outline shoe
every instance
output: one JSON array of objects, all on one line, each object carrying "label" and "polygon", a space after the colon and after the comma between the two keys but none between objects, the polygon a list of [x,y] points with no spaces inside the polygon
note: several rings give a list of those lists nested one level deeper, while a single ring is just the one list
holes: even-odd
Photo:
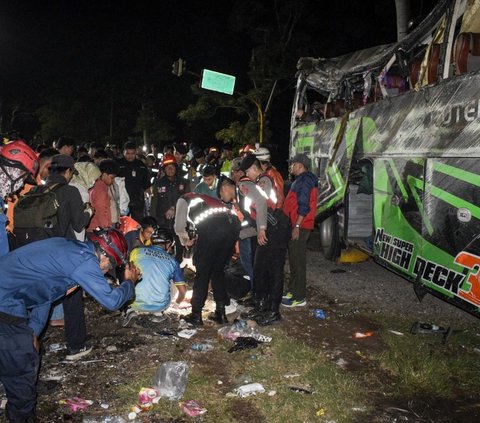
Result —
[{"label": "shoe", "polygon": [[215,322],[216,323],[221,325],[223,324],[227,324],[229,323],[225,312],[225,307],[222,312],[222,310],[216,310],[212,313],[209,314],[208,319]]},{"label": "shoe", "polygon": [[238,299],[238,302],[242,304],[249,301],[249,300],[253,299],[253,293],[254,292],[250,291],[248,293],[241,298]]},{"label": "shoe", "polygon": [[230,299],[230,305],[226,306],[225,309],[225,313],[228,315],[236,312],[237,310],[237,301]]},{"label": "shoe", "polygon": [[266,312],[258,316],[255,320],[259,325],[264,326],[271,325],[281,321],[282,318],[279,312],[271,311],[270,312]]},{"label": "shoe", "polygon": [[133,318],[137,317],[138,315],[134,309],[130,308],[126,310],[124,314],[122,323],[122,327],[127,327]]},{"label": "shoe", "polygon": [[291,292],[287,292],[282,296],[282,300],[289,300],[293,298],[293,294]]},{"label": "shoe", "polygon": [[283,306],[291,308],[292,307],[298,307],[305,306],[307,303],[305,299],[296,300],[292,298],[288,300],[282,300],[282,304]]},{"label": "shoe", "polygon": [[268,300],[256,300],[255,304],[253,309],[247,312],[241,314],[241,318],[246,319],[251,319],[255,320],[255,319],[258,315],[262,314],[270,309]]},{"label": "shoe", "polygon": [[71,361],[75,361],[87,355],[92,351],[93,347],[91,346],[85,345],[84,347],[77,349],[69,349],[66,358],[66,360]]},{"label": "shoe", "polygon": [[193,312],[188,315],[184,317],[182,317],[183,320],[190,324],[194,326],[203,326],[203,322],[202,318],[201,313]]}]

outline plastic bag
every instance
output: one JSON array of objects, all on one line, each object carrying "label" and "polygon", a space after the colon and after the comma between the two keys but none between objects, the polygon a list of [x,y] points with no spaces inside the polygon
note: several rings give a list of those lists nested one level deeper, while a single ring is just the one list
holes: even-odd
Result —
[{"label": "plastic bag", "polygon": [[83,418],[82,422],[85,423],[127,423],[127,419],[126,421],[123,417],[117,416],[108,416],[98,417],[100,416],[92,417],[87,417],[87,416]]},{"label": "plastic bag", "polygon": [[160,397],[165,397],[172,401],[180,399],[182,397],[186,387],[188,379],[188,366],[186,362],[181,361],[177,362],[167,362],[162,364],[158,369],[153,380],[154,386],[157,386]]}]

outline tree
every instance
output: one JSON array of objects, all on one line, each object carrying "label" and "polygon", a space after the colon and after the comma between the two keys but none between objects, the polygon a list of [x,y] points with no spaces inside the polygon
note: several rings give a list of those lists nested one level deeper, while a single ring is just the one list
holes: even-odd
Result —
[{"label": "tree", "polygon": [[216,138],[228,143],[242,144],[268,141],[270,134],[268,126],[268,113],[271,102],[288,86],[280,83],[291,79],[297,58],[298,50],[298,43],[304,41],[303,37],[293,37],[307,2],[303,0],[289,1],[272,0],[267,1],[237,1],[232,12],[231,27],[235,31],[249,36],[252,46],[246,79],[239,81],[240,88],[231,96],[201,90],[196,83],[191,88],[198,100],[179,113],[179,117],[187,123],[217,117],[219,113],[228,109],[236,113],[237,119],[232,118],[227,124],[216,132]]}]

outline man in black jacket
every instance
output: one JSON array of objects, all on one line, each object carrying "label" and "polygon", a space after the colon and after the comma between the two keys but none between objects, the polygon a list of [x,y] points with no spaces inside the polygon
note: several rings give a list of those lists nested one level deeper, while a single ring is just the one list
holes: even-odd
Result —
[{"label": "man in black jacket", "polygon": [[136,145],[132,142],[127,142],[124,146],[123,158],[119,160],[120,170],[119,177],[125,177],[125,186],[130,198],[129,208],[131,217],[138,222],[144,217],[145,201],[145,190],[151,186],[149,170],[144,163],[136,158]]},{"label": "man in black jacket", "polygon": [[[73,175],[77,173],[74,160],[71,156],[59,154],[53,157],[49,169],[50,173],[46,181],[46,187],[53,187],[59,207],[57,213],[58,225],[52,229],[50,236],[56,236],[76,240],[74,231],[81,232],[88,224],[93,212],[88,202],[84,204],[77,188],[68,184]],[[65,337],[68,349],[67,360],[77,360],[91,351],[91,347],[86,345],[86,328],[83,301],[83,290],[78,288],[75,292],[65,297],[63,301],[63,306],[65,325]]]}]

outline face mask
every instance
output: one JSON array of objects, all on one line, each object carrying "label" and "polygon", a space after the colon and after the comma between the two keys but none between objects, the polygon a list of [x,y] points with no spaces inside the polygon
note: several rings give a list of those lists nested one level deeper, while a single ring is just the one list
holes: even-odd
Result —
[{"label": "face mask", "polygon": [[3,198],[10,194],[14,193],[22,187],[24,183],[24,179],[25,171],[21,169],[7,166],[0,166],[0,198]]}]

